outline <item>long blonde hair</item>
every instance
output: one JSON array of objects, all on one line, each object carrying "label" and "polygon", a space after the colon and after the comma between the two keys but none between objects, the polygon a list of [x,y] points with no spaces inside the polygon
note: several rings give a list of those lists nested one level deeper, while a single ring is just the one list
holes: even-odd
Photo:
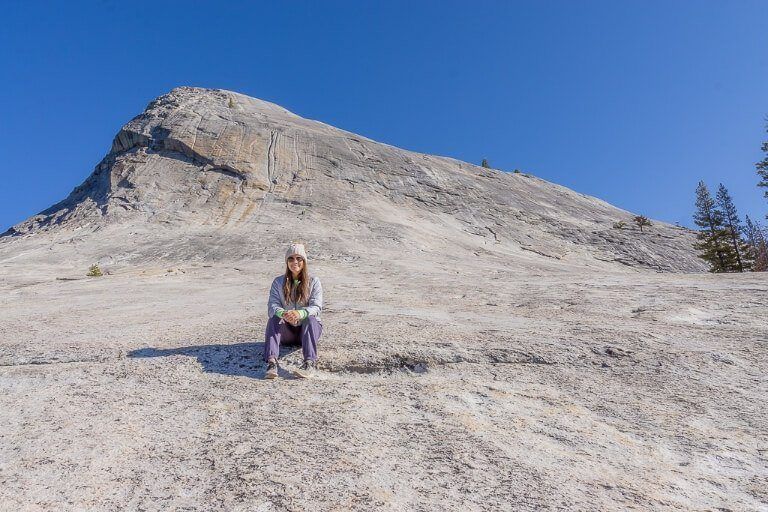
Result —
[{"label": "long blonde hair", "polygon": [[310,289],[308,265],[306,257],[298,278],[300,282],[297,288],[293,286],[293,275],[289,267],[286,258],[286,263],[285,278],[283,288],[283,296],[287,304],[293,302],[303,306],[308,305]]}]

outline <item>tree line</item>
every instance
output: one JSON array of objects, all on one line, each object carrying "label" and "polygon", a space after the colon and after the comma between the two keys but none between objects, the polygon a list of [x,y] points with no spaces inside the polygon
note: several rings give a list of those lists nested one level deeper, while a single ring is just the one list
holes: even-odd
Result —
[{"label": "tree line", "polygon": [[[728,189],[721,182],[714,199],[704,182],[700,181],[696,189],[696,211],[694,215],[694,222],[700,228],[695,246],[699,253],[699,257],[709,263],[711,272],[768,271],[768,233],[757,221],[745,216],[745,220],[742,224]],[[766,157],[755,165],[760,179],[757,185],[766,189],[763,194],[768,200],[768,140],[760,146]]]}]

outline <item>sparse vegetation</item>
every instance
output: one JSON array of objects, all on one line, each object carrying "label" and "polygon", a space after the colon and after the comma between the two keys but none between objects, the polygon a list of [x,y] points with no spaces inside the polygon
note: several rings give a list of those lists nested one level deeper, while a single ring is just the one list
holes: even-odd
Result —
[{"label": "sparse vegetation", "polygon": [[90,266],[89,270],[86,276],[91,277],[99,277],[103,276],[103,274],[100,268],[97,264],[95,264]]},{"label": "sparse vegetation", "polygon": [[519,174],[522,172],[518,169],[514,169],[513,172],[515,174]]},{"label": "sparse vegetation", "polygon": [[725,232],[730,243],[730,247],[735,258],[735,264],[733,269],[743,273],[745,269],[749,264],[743,260],[742,256],[746,251],[746,245],[742,239],[741,234],[743,230],[737,212],[736,208],[728,191],[722,183],[720,183],[716,197],[718,206],[723,219]]},{"label": "sparse vegetation", "polygon": [[633,219],[640,229],[641,232],[643,232],[643,227],[648,227],[652,226],[652,224],[650,220],[645,216],[641,215],[636,215]]},{"label": "sparse vegetation", "polygon": [[747,260],[751,262],[753,271],[760,272],[768,271],[768,241],[765,233],[763,229],[757,221],[753,222],[747,215],[745,218],[745,226],[743,230],[747,244],[747,251],[746,256]]},{"label": "sparse vegetation", "polygon": [[717,209],[715,201],[711,196],[705,183],[700,181],[696,190],[696,211],[694,215],[694,223],[701,228],[697,236],[698,241],[693,247],[700,252],[699,257],[710,263],[710,272],[727,272],[732,271],[735,260],[728,238],[728,233],[725,226],[722,212]]},{"label": "sparse vegetation", "polygon": [[623,229],[626,227],[626,222],[624,221],[618,221],[613,224],[613,228],[622,230]]},{"label": "sparse vegetation", "polygon": [[228,102],[228,106],[230,109],[235,108],[236,104],[233,98],[231,97],[229,97]]},{"label": "sparse vegetation", "polygon": [[490,166],[487,159],[483,158],[485,159],[482,159],[481,166],[484,168],[490,168]]},{"label": "sparse vegetation", "polygon": [[[760,187],[765,187],[766,189],[764,193],[765,198],[768,199],[768,140],[762,144],[761,149],[766,154],[765,158],[756,164],[757,173],[761,178],[757,185]],[[768,122],[766,125],[766,130],[768,133]],[[766,218],[768,218],[768,214],[766,214]]]}]

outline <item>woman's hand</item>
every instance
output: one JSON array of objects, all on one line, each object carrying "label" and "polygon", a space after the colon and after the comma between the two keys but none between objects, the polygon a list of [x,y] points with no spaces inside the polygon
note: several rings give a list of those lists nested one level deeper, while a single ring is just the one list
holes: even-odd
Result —
[{"label": "woman's hand", "polygon": [[296,310],[289,310],[283,314],[283,319],[293,325],[297,325],[300,321],[301,314]]}]

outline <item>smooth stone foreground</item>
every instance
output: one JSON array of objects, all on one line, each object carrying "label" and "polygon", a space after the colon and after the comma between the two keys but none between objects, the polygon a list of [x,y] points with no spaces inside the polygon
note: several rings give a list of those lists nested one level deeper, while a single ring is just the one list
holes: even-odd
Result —
[{"label": "smooth stone foreground", "polygon": [[[325,335],[321,342],[321,379],[262,381],[262,347],[268,285],[277,267],[274,261],[245,260],[235,265],[191,263],[119,270],[100,278],[85,279],[79,270],[7,262],[0,267],[0,501],[4,510],[225,510],[229,511],[430,510],[765,510],[768,505],[768,444],[766,280],[763,275],[704,275],[566,272],[527,276],[478,262],[475,270],[459,273],[422,261],[371,268],[353,263],[319,262],[313,268],[326,287]],[[297,363],[299,352],[285,353],[286,366]],[[398,278],[418,269],[421,280]]]}]

